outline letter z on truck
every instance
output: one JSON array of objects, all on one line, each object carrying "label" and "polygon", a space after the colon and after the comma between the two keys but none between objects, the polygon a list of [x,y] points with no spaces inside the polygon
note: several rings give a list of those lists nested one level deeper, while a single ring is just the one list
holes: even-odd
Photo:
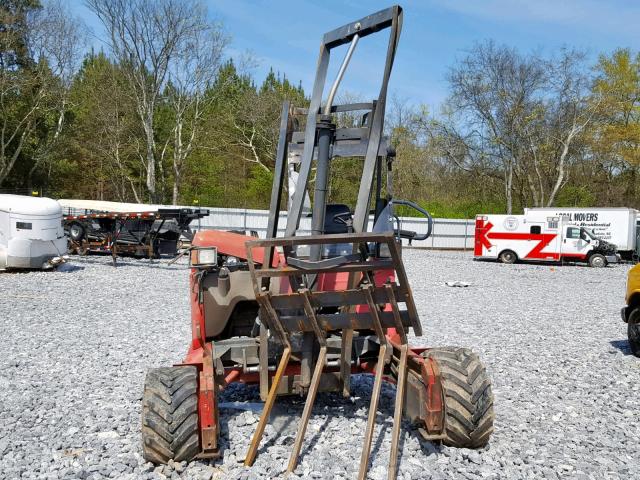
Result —
[{"label": "letter z on truck", "polygon": [[560,216],[549,217],[543,214],[529,214],[525,215],[480,215],[476,217],[475,232],[474,257],[482,259],[497,259],[504,263],[514,263],[518,261],[551,261],[560,262],[564,260],[585,262],[594,267],[603,267],[610,263],[615,263],[620,261],[615,246],[596,237],[589,229],[566,224]]}]

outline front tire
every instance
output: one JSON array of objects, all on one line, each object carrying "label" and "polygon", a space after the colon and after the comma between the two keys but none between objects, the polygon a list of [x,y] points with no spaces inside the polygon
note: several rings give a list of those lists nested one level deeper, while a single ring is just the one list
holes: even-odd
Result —
[{"label": "front tire", "polygon": [[486,446],[494,429],[493,424],[494,420],[493,397],[490,380],[484,367],[477,354],[466,348],[448,347],[430,349],[424,352],[423,356],[437,361],[441,373],[445,407],[445,436],[443,444],[458,448],[480,448]]},{"label": "front tire", "polygon": [[501,252],[499,256],[499,259],[502,263],[507,264],[514,264],[517,260],[517,256],[514,251],[508,250],[504,250],[506,251]]},{"label": "front tire", "polygon": [[599,254],[594,254],[589,257],[588,263],[590,267],[598,268],[602,268],[607,266],[608,263],[606,259],[603,255]]},{"label": "front tire", "polygon": [[190,366],[181,366],[152,369],[148,372],[145,381],[142,409],[142,432],[143,454],[145,460],[158,464],[165,464],[171,459],[178,461],[191,461],[200,451],[198,421],[197,368]]}]

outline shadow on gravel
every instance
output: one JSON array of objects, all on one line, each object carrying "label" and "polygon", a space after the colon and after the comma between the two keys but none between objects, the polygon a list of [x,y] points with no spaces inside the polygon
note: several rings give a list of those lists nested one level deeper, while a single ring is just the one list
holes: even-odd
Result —
[{"label": "shadow on gravel", "polygon": [[136,263],[133,262],[129,263],[118,263],[115,267],[116,269],[132,267],[139,268],[157,269],[166,270],[187,270],[190,268],[186,265],[175,264],[173,265],[169,265],[166,263]]},{"label": "shadow on gravel", "polygon": [[[380,425],[380,429],[377,434],[377,437],[373,446],[371,449],[370,458],[371,460],[377,456],[385,438],[385,434],[388,429],[392,427],[392,422],[386,420]],[[399,441],[399,458],[398,462],[400,462],[402,455],[402,448],[404,445],[404,437],[402,429]]]},{"label": "shadow on gravel", "polygon": [[628,340],[614,340],[609,342],[612,346],[620,351],[625,355],[633,355]]},{"label": "shadow on gravel", "polygon": [[[166,269],[170,270],[181,269],[188,269],[189,265],[186,258],[181,259],[173,264],[169,264],[173,257],[164,256],[160,258],[156,258],[150,259],[146,257],[118,256],[116,262],[115,268],[129,267]],[[91,253],[91,254],[79,256],[75,255],[71,256],[72,262],[74,258],[75,261],[92,265],[103,265],[113,267],[112,258],[110,254],[105,254]]]},{"label": "shadow on gravel", "polygon": [[110,261],[106,266],[117,269],[133,267],[136,268],[159,269],[164,270],[188,270],[189,268],[187,264],[182,264],[178,263],[170,265],[169,266],[168,261],[154,260],[150,262],[146,259],[133,260],[129,259],[123,261],[117,261],[115,267]]},{"label": "shadow on gravel", "polygon": [[80,265],[72,264],[67,263],[58,267],[57,272],[64,273],[70,273],[78,271],[86,269],[84,268],[86,267]]},{"label": "shadow on gravel", "polygon": [[300,458],[302,458],[313,451],[314,447],[318,442],[322,434],[327,427],[330,421],[330,416],[326,415],[324,420],[317,431],[314,433],[306,447],[301,451]]},{"label": "shadow on gravel", "polygon": [[18,274],[41,273],[67,273],[74,272],[80,270],[84,270],[86,267],[73,264],[66,263],[54,268],[46,270],[35,268],[30,268],[28,269],[24,268],[4,270],[0,270],[0,274],[11,274],[15,275]]}]

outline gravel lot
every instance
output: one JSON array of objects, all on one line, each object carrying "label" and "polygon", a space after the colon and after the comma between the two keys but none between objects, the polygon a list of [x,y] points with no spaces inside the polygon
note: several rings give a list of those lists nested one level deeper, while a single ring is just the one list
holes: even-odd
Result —
[{"label": "gravel lot", "polygon": [[[110,266],[107,258],[84,257],[62,267],[58,272],[0,273],[0,478],[271,478],[284,472],[303,403],[298,399],[281,399],[254,467],[246,469],[240,465],[256,424],[260,407],[257,389],[232,386],[221,397],[224,458],[217,462],[195,462],[156,468],[142,459],[140,443],[140,403],[145,372],[150,367],[170,365],[182,359],[190,337],[186,266],[124,259],[116,270]],[[473,261],[469,254],[405,250],[405,260],[426,335],[411,341],[432,346],[458,345],[471,347],[482,356],[494,381],[496,429],[488,448],[482,451],[456,450],[421,441],[413,429],[403,429],[399,479],[486,478],[640,478],[640,418],[638,411],[640,360],[629,354],[625,327],[619,316],[628,265],[600,270],[577,266],[504,265]],[[372,381],[363,376],[354,381],[353,398],[345,400],[336,395],[319,394],[296,473],[300,478],[353,479],[357,470]],[[394,389],[384,387],[372,452],[371,479],[386,479]],[[450,288],[443,283],[454,279],[472,283],[468,288]]]}]

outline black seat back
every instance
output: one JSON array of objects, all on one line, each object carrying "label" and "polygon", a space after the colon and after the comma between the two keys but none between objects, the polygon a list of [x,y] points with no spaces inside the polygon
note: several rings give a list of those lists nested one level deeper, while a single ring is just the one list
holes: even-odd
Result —
[{"label": "black seat back", "polygon": [[343,224],[344,223],[334,221],[335,215],[340,214],[351,214],[350,208],[346,205],[342,204],[327,204],[325,213],[324,228],[324,232],[327,234],[331,234],[348,233],[347,225]]}]

